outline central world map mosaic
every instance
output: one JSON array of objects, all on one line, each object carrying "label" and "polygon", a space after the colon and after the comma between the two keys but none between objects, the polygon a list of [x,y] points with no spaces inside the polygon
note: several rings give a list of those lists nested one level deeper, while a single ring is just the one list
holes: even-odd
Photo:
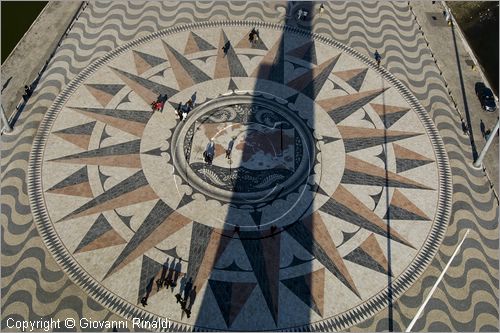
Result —
[{"label": "central world map mosaic", "polygon": [[[317,325],[338,331],[369,317],[387,306],[388,278],[395,298],[403,293],[432,260],[448,222],[450,199],[449,167],[440,137],[425,111],[407,89],[387,71],[345,45],[294,28],[254,23],[212,22],[161,31],[121,46],[83,70],[56,100],[43,121],[32,152],[30,179],[41,185],[29,187],[34,218],[49,249],[70,277],[96,300],[128,319],[140,313],[145,319],[169,318],[180,329],[250,330],[309,329]],[[259,28],[260,42],[251,44],[247,37],[253,27]],[[193,107],[180,120],[179,113],[189,100]],[[164,105],[153,111],[150,104],[164,97]],[[166,288],[156,283],[166,279],[171,282]]]}]

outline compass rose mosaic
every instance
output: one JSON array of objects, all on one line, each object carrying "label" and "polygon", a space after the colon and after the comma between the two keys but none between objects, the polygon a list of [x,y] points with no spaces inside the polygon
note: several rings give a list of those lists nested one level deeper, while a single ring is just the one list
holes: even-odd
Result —
[{"label": "compass rose mosaic", "polygon": [[[451,196],[450,172],[443,144],[425,110],[401,83],[366,57],[337,42],[294,28],[258,23],[232,22],[211,22],[165,30],[121,46],[83,70],[60,95],[46,115],[35,142],[30,161],[30,198],[37,226],[50,251],[72,279],[98,301],[125,317],[168,318],[174,323],[173,329],[249,330],[312,329],[342,330],[373,315],[388,305],[388,280],[394,299],[408,289],[432,260],[447,226]],[[259,29],[259,41],[250,44],[248,36],[253,26]],[[155,111],[150,104],[158,100],[163,103]]]}]

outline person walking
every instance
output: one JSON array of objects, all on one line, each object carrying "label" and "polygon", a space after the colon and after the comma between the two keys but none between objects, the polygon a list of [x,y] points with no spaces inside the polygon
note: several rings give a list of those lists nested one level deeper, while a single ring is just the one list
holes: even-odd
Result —
[{"label": "person walking", "polygon": [[228,40],[222,48],[224,54],[224,58],[226,56],[231,46],[231,44],[229,40]]},{"label": "person walking", "polygon": [[157,287],[157,291],[158,293],[161,288],[163,284],[163,280],[160,278],[156,280]]},{"label": "person walking", "polygon": [[226,159],[230,159],[231,158],[231,154],[234,144],[234,140],[235,142],[236,137],[232,137],[231,141],[228,144],[228,148],[226,150]]},{"label": "person walking", "polygon": [[249,40],[251,45],[253,46],[254,42],[254,37],[256,33],[255,28],[252,28],[251,32],[249,34]]},{"label": "person walking", "polygon": [[324,5],[322,2],[319,8],[319,15],[321,16],[323,14],[324,10]]},{"label": "person walking", "polygon": [[211,165],[213,158],[215,154],[215,144],[213,140],[210,140],[206,147],[206,148],[203,154],[204,160],[208,165]]},{"label": "person walking", "polygon": [[377,63],[377,67],[381,66],[380,65],[381,60],[381,56],[378,52],[378,50],[376,50],[374,54],[374,57]]}]

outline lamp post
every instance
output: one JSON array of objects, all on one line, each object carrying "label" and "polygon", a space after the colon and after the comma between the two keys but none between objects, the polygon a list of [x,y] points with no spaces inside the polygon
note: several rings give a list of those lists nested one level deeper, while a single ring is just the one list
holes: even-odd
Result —
[{"label": "lamp post", "polygon": [[489,137],[485,145],[478,158],[472,165],[476,168],[481,168],[482,162],[487,151],[496,136],[497,131],[499,130],[500,120],[500,119],[499,119],[496,124]]},{"label": "lamp post", "polygon": [[8,133],[12,132],[13,128],[11,127],[7,118],[4,111],[3,106],[4,105],[1,105],[1,109],[0,113],[2,122],[4,123],[4,127],[2,129],[3,132]]}]

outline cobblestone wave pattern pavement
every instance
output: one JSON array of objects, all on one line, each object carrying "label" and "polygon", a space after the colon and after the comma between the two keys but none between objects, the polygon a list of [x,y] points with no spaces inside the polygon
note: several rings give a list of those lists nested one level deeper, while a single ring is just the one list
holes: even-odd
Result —
[{"label": "cobblestone wave pattern pavement", "polygon": [[[418,31],[406,3],[332,3],[326,5],[325,14],[312,21],[313,30],[345,43],[363,53],[370,54],[375,47],[385,51],[385,67],[407,85],[428,111],[439,129],[449,155],[453,176],[454,191],[451,222],[439,253],[421,279],[396,302],[392,318],[396,331],[406,327],[452,253],[465,227],[473,230],[464,244],[464,250],[453,265],[453,275],[445,277],[443,290],[437,292],[414,330],[480,330],[493,331],[498,329],[498,208],[486,182],[480,173],[470,167],[470,150],[464,137],[458,132],[459,122],[450,105],[443,82]],[[42,317],[64,318],[70,316],[77,318],[84,315],[96,319],[116,319],[117,317],[89,298],[67,278],[47,252],[33,224],[27,193],[26,181],[28,158],[33,138],[43,115],[64,86],[92,61],[124,43],[170,26],[211,19],[250,19],[281,22],[287,4],[185,3],[173,4],[149,3],[118,4],[95,2],[88,7],[52,61],[44,77],[38,94],[34,96],[19,121],[19,129],[14,135],[2,137],[2,328],[9,316],[33,320]],[[388,314],[385,310],[351,330],[387,330]]]},{"label": "cobblestone wave pattern pavement", "polygon": [[[392,291],[394,299],[410,286],[433,258],[446,229],[451,201],[451,178],[444,148],[427,114],[400,82],[374,63],[348,47],[300,29],[248,21],[214,21],[160,31],[117,48],[82,71],[57,98],[41,123],[30,160],[29,189],[33,214],[49,250],[76,282],[111,309],[129,318],[140,309],[131,307],[147,293],[151,312],[194,327],[237,330],[305,328],[311,321],[339,331],[349,322],[359,322],[386,304],[387,274],[392,275]],[[192,279],[197,301],[188,303],[193,320],[177,314],[175,297],[166,291],[147,291],[147,284],[166,274],[166,265],[183,281]],[[176,105],[196,94],[196,106],[183,121],[174,119]],[[286,69],[281,79],[260,71],[269,61]],[[210,165],[204,164],[201,152],[209,141],[215,142],[215,157]],[[149,103],[159,95],[168,94],[168,104],[159,112],[151,112]],[[246,44],[251,27],[259,28],[261,44],[254,47]],[[299,318],[297,310],[304,302],[316,313]],[[235,48],[225,56],[222,49],[230,35]],[[314,56],[306,67],[302,54],[307,47]],[[223,154],[230,141],[234,145],[230,159]],[[268,304],[273,320],[263,325],[268,315],[264,301]],[[227,323],[217,321],[217,307]],[[225,288],[235,288],[230,296],[225,296]],[[382,219],[391,219],[389,232]],[[242,228],[237,237],[234,233],[235,224]],[[287,295],[280,282],[296,296]],[[255,249],[257,243],[266,250],[261,253]],[[213,315],[201,319],[210,308]],[[250,319],[259,316],[259,325]]]}]

